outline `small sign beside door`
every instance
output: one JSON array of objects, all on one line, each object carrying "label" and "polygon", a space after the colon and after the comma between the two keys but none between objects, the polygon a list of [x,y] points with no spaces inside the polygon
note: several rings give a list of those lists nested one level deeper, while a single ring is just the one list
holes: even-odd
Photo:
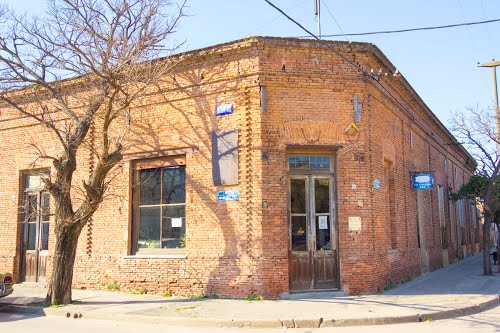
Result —
[{"label": "small sign beside door", "polygon": [[349,216],[348,219],[348,223],[349,231],[360,231],[361,229],[362,224],[361,223],[361,217],[355,216]]},{"label": "small sign beside door", "polygon": [[234,113],[234,105],[232,104],[223,104],[221,105],[217,105],[215,108],[216,116],[220,116],[232,114]]},{"label": "small sign beside door", "polygon": [[434,178],[432,174],[428,174],[416,173],[411,175],[411,178],[412,188],[418,190],[433,189],[434,187]]}]

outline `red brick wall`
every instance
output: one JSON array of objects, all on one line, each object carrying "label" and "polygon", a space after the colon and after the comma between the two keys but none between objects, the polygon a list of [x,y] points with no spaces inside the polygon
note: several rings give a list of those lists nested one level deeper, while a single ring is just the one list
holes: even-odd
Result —
[{"label": "red brick wall", "polygon": [[[287,199],[287,145],[342,145],[336,152],[336,181],[341,287],[348,293],[374,292],[389,284],[421,273],[416,234],[416,193],[410,189],[409,172],[415,170],[435,170],[436,184],[448,184],[456,190],[472,172],[464,164],[465,154],[451,143],[451,138],[431,118],[404,82],[397,78],[385,80],[387,87],[404,102],[406,111],[376,84],[330,51],[312,41],[266,38],[251,38],[185,54],[174,74],[159,82],[163,92],[145,96],[131,111],[131,127],[126,138],[129,147],[126,159],[115,172],[110,192],[80,237],[74,280],[74,287],[101,288],[115,281],[125,291],[141,288],[150,293],[169,291],[179,295],[211,294],[238,297],[254,294],[276,297],[289,289],[289,247]],[[138,154],[172,150],[193,147],[193,151],[186,154],[186,200],[187,246],[183,253],[160,257],[130,255],[131,229],[131,162]],[[36,126],[26,127],[27,121],[5,111],[0,117],[0,153],[4,167],[0,177],[0,224],[4,230],[0,236],[0,270],[18,271],[20,229],[18,213],[21,170],[28,170],[34,157],[30,142],[42,142],[47,152],[58,150],[57,142],[46,131]],[[212,182],[211,131],[239,129],[239,185],[214,187]],[[437,189],[424,192],[425,245],[428,249],[430,270],[442,267],[442,258],[437,207]],[[378,69],[390,66],[369,44],[354,44],[337,43],[337,47],[354,62]],[[391,231],[385,197],[384,160],[392,161],[395,179],[396,247],[391,249]],[[94,157],[85,149],[81,154],[74,184],[80,184],[92,167]],[[353,95],[363,102],[363,113],[358,132],[352,128],[345,134],[344,130],[353,120]],[[223,189],[239,189],[240,201],[216,202],[216,191]],[[221,103],[234,103],[235,114],[215,118],[214,107]],[[357,233],[348,229],[348,216],[361,216],[363,229]],[[262,86],[267,90],[267,109],[262,113],[260,100]],[[460,256],[455,243],[450,243],[450,261]],[[374,179],[380,179],[383,185],[378,191],[373,188]],[[459,170],[456,178],[450,179],[452,167]],[[413,131],[413,148],[410,147],[409,130]],[[51,233],[49,249],[53,247],[54,237]],[[119,132],[123,122],[112,130]],[[444,157],[448,162],[444,171]]]},{"label": "red brick wall", "polygon": [[[286,198],[286,145],[343,145],[337,152],[338,220],[342,288],[351,293],[373,292],[387,285],[421,274],[420,256],[417,239],[416,191],[410,188],[410,171],[434,171],[437,184],[447,187],[443,158],[460,169],[461,182],[454,185],[455,191],[472,172],[465,164],[466,155],[454,146],[449,134],[431,118],[425,108],[401,79],[390,76],[380,81],[399,102],[395,101],[386,91],[330,51],[313,42],[300,43],[283,40],[274,40],[261,48],[262,84],[267,87],[268,113],[263,116],[263,133],[268,136],[263,148],[269,155],[266,179],[263,185],[264,199],[270,202],[266,213],[278,232],[286,237],[288,233]],[[423,191],[424,248],[428,251],[429,271],[443,266],[436,186],[434,190]],[[320,126],[346,128],[353,120],[353,95],[364,102],[362,120],[359,124],[360,134],[353,131],[334,137],[326,135],[316,142],[308,142],[307,134]],[[390,221],[386,199],[387,186],[384,182],[384,160],[393,162],[395,179],[396,245],[392,250]],[[352,54],[348,52],[346,44],[340,43],[335,46],[352,61],[370,69],[389,71],[386,63],[366,53],[365,45],[351,45]],[[361,216],[362,232],[349,232],[348,227],[348,216]],[[307,133],[281,133],[289,122],[297,122]],[[282,257],[286,257],[288,250],[288,239],[280,245]],[[375,190],[372,185],[376,178],[382,181],[381,190]],[[410,146],[410,129],[413,133],[413,144]],[[465,213],[466,221],[471,216]],[[350,187],[356,183],[356,190]],[[448,212],[446,218],[449,229]]]}]

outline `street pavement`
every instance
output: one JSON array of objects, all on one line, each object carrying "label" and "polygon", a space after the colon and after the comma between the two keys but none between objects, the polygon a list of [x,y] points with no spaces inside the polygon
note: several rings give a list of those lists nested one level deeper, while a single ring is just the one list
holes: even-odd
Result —
[{"label": "street pavement", "polygon": [[475,314],[493,308],[499,304],[500,286],[500,275],[482,276],[482,258],[480,253],[476,255],[377,295],[351,296],[339,296],[335,294],[310,294],[290,300],[271,300],[253,301],[229,299],[164,297],[155,295],[138,295],[116,292],[81,290],[74,290],[73,297],[76,304],[52,308],[43,308],[29,305],[43,300],[46,290],[16,284],[14,294],[0,300],[0,312],[67,317],[94,320],[137,321],[142,323],[176,325],[187,327],[239,327],[262,328],[310,328],[325,327],[426,322]]}]

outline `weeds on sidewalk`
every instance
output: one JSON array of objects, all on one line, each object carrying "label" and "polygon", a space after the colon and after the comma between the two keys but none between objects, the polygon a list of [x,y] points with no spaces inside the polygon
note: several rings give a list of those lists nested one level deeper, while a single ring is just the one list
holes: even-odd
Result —
[{"label": "weeds on sidewalk", "polygon": [[185,306],[187,307],[183,307],[175,308],[176,311],[178,311],[193,310],[197,308],[197,306]]},{"label": "weeds on sidewalk", "polygon": [[[36,302],[28,304],[28,305],[33,306],[37,306],[45,308],[54,308],[66,306],[63,303],[57,302],[51,305],[48,305],[45,301],[43,302]],[[84,304],[84,301],[74,300],[69,304],[74,305]]]},{"label": "weeds on sidewalk", "polygon": [[405,278],[398,283],[392,282],[392,281],[390,282],[386,285],[383,288],[384,291],[387,291],[395,288],[402,284],[407,283],[413,280],[414,279],[410,276],[406,276]]},{"label": "weeds on sidewalk", "polygon": [[119,291],[120,289],[119,285],[118,285],[117,281],[113,281],[113,282],[106,285],[105,286],[106,289],[110,291]]},{"label": "weeds on sidewalk", "polygon": [[412,281],[412,277],[410,276],[406,276],[402,281],[401,283],[407,283],[411,281]]},{"label": "weeds on sidewalk", "polygon": [[394,282],[391,282],[387,284],[384,288],[385,291],[393,289],[397,286]]},{"label": "weeds on sidewalk", "polygon": [[28,304],[30,306],[40,307],[47,308],[54,308],[64,306],[64,304],[60,303],[55,303],[51,305],[46,304],[48,303],[42,302],[33,302]]},{"label": "weeds on sidewalk", "polygon": [[262,296],[251,294],[253,295],[246,296],[245,299],[249,301],[259,301],[263,300],[263,297]]},{"label": "weeds on sidewalk", "polygon": [[142,288],[134,288],[131,292],[131,294],[141,295],[145,293],[144,289]]}]

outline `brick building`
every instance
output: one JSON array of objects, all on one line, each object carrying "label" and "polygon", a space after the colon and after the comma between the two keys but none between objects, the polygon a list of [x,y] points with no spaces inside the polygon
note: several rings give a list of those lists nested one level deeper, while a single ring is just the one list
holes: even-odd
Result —
[{"label": "brick building", "polygon": [[[467,201],[449,202],[447,193],[458,189],[474,171],[475,162],[408,84],[376,46],[365,43],[327,42],[352,62],[376,73],[366,73],[348,63],[318,41],[262,37],[253,37],[173,56],[179,62],[174,73],[162,82],[162,93],[145,96],[129,115],[129,149],[114,178],[109,195],[81,234],[75,268],[74,285],[78,288],[100,288],[114,282],[124,291],[139,288],[152,294],[167,291],[180,295],[214,294],[239,297],[254,294],[272,298],[291,291],[331,290],[340,289],[352,294],[376,292],[385,286],[438,268],[479,251],[480,228],[475,206]],[[34,159],[29,146],[33,139],[50,152],[58,146],[43,129],[4,107],[0,115],[0,152],[3,168],[0,177],[0,270],[13,271],[18,281],[44,282],[51,269],[51,246],[54,240],[51,216],[35,213],[28,218],[19,211],[27,200],[33,206],[51,206],[51,199],[40,184],[39,174],[30,171]],[[96,156],[82,150],[75,183],[91,170]],[[413,190],[411,179],[433,175],[434,189]]]}]

